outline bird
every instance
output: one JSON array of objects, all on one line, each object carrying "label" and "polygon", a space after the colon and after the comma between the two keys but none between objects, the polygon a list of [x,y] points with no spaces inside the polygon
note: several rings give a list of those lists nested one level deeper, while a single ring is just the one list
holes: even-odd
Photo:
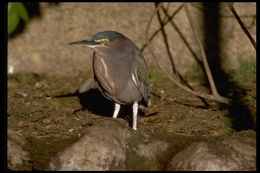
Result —
[{"label": "bird", "polygon": [[137,131],[137,117],[139,104],[142,104],[147,107],[151,105],[150,92],[150,83],[148,73],[148,66],[142,53],[135,43],[124,35],[116,31],[108,30],[99,32],[87,39],[70,42],[69,45],[79,45],[84,47],[86,46],[94,49],[93,55],[92,66],[94,75],[94,79],[90,79],[83,83],[79,90],[81,93],[93,87],[97,87],[106,98],[114,102],[114,107],[113,118],[117,118],[121,107],[121,105],[132,105],[133,116],[132,129]]}]

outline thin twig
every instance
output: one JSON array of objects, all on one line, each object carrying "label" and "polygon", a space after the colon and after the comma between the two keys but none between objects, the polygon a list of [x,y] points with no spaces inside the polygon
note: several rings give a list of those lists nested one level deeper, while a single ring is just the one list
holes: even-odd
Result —
[{"label": "thin twig", "polygon": [[[163,37],[167,52],[169,56],[169,60],[170,60],[173,72],[173,73],[177,73],[177,71],[175,67],[171,52],[170,53],[170,48],[168,47],[170,47],[169,43],[167,39],[166,32],[164,26],[162,22],[163,21],[159,12],[159,11],[155,14],[157,14],[157,17],[159,21],[161,33],[162,33]],[[157,7],[158,6],[156,2],[155,7]]]},{"label": "thin twig", "polygon": [[[168,13],[164,7],[162,7],[162,9],[164,13],[169,19],[171,21],[169,21],[177,32],[185,44],[189,50],[191,54],[192,54],[196,61],[199,65],[202,69],[203,68],[203,64],[200,60],[199,58],[194,51],[186,39],[181,31],[182,30],[178,28],[177,24],[173,21],[171,17]],[[181,7],[183,7],[183,4],[181,4]]]},{"label": "thin twig", "polygon": [[206,55],[204,48],[201,43],[199,38],[197,30],[194,22],[193,22],[191,14],[187,2],[186,4],[185,2],[184,7],[185,10],[191,25],[193,33],[198,44],[200,49],[201,53],[202,60],[205,68],[206,74],[208,78],[212,93],[216,98],[219,98],[224,100],[227,99],[221,96],[220,96],[217,90],[214,80],[212,76],[211,71],[209,67]]},{"label": "thin twig", "polygon": [[232,3],[226,3],[229,8],[238,22],[245,33],[250,41],[256,50],[256,43],[255,41],[245,26],[239,16],[234,8]]},{"label": "thin twig", "polygon": [[220,97],[222,96],[216,97],[216,96],[203,93],[192,90],[186,87],[181,84],[168,73],[161,65],[156,59],[152,49],[149,42],[149,36],[148,38],[149,32],[149,31],[152,20],[156,14],[159,9],[161,8],[162,4],[161,2],[155,9],[148,22],[145,33],[145,37],[147,46],[158,67],[162,70],[167,77],[179,87],[188,92],[189,92],[194,95],[202,97],[206,99],[212,100],[228,104],[229,102],[230,101],[226,98]]},{"label": "thin twig", "polygon": [[[169,22],[171,22],[171,19],[182,9],[183,5],[181,4],[177,10],[170,16],[169,16],[167,21],[166,19],[163,23],[163,27],[164,26]],[[158,33],[161,29],[162,28],[160,28],[156,30],[149,39],[149,42],[153,41],[152,40]],[[144,44],[142,48],[139,50],[143,51],[146,46],[148,45],[146,44]],[[165,18],[167,17],[166,15]]]},{"label": "thin twig", "polygon": [[[175,29],[186,45],[187,47],[191,52],[197,62],[204,71],[205,69],[204,70],[203,65],[201,61],[200,61],[195,53],[190,46],[178,27],[177,26],[171,18],[170,22]],[[176,73],[179,78],[188,88],[193,89],[189,84],[189,83],[184,80],[180,73],[179,74],[177,70],[176,69]],[[162,9],[166,18],[170,18],[171,15],[168,14],[168,10],[163,7],[165,6],[162,6]],[[196,97],[200,98],[203,103],[207,106],[208,106],[208,104],[205,99],[199,96]],[[181,4],[181,7],[183,7],[183,4]],[[169,56],[172,58],[172,57],[170,54]]]}]

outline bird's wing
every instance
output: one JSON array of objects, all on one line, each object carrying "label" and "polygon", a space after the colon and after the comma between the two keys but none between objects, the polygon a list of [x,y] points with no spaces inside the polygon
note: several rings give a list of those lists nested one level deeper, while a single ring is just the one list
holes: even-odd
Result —
[{"label": "bird's wing", "polygon": [[94,88],[98,88],[98,84],[97,83],[94,79],[95,78],[91,78],[87,80],[80,86],[80,87],[78,91],[80,92],[78,93],[83,93],[88,91],[89,90]]},{"label": "bird's wing", "polygon": [[138,57],[134,58],[134,60],[132,66],[132,70],[131,75],[132,73],[132,78],[134,82],[137,86],[141,93],[146,104],[147,105],[149,104],[150,94],[150,88],[149,84],[148,69],[145,60],[141,52],[139,50],[136,56]]},{"label": "bird's wing", "polygon": [[114,81],[112,77],[114,76],[109,75],[108,70],[107,64],[104,61],[96,52],[94,52],[93,57],[94,57],[93,60],[94,78],[97,82],[98,80],[99,87],[101,90],[103,95],[110,100],[113,100],[118,102],[119,103],[121,102],[116,98],[114,92],[115,94],[115,86],[116,88]]}]

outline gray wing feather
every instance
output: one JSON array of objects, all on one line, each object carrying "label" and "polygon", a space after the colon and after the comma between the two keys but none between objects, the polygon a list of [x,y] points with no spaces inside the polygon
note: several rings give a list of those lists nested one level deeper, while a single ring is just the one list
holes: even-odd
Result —
[{"label": "gray wing feather", "polygon": [[91,79],[86,80],[81,86],[78,91],[80,92],[78,93],[83,93],[88,91],[89,90],[94,88],[98,88],[98,84],[96,82],[93,78],[89,78]]},{"label": "gray wing feather", "polygon": [[149,105],[150,95],[150,88],[149,84],[148,69],[145,60],[141,52],[138,52],[136,59],[135,57],[132,66],[132,77],[134,81],[142,95],[144,100],[145,101],[147,105]]}]

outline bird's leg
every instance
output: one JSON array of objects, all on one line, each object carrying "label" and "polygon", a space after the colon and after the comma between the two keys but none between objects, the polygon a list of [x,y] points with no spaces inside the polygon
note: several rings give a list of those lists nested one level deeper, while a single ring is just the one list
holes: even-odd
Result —
[{"label": "bird's leg", "polygon": [[113,114],[113,118],[117,118],[120,108],[120,104],[116,103],[115,104],[114,113]]},{"label": "bird's leg", "polygon": [[133,104],[133,127],[131,127],[135,130],[137,130],[137,119],[138,107],[138,103],[136,100]]}]

